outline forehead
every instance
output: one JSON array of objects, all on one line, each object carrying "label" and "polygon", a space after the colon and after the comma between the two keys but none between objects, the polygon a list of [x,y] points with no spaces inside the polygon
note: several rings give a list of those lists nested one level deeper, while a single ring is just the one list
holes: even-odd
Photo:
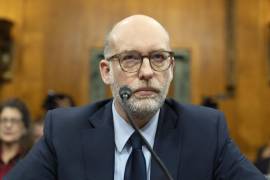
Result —
[{"label": "forehead", "polygon": [[134,21],[128,22],[130,21],[119,23],[121,24],[116,25],[111,34],[111,49],[114,53],[121,52],[127,50],[136,50],[142,52],[148,52],[150,51],[163,49],[164,50],[168,50],[170,49],[169,44],[169,37],[165,29],[158,23],[157,22],[143,19],[141,20]]},{"label": "forehead", "polygon": [[3,117],[5,116],[6,117],[16,117],[20,118],[22,115],[20,111],[16,108],[12,107],[7,107],[3,108],[3,109],[0,115]]}]

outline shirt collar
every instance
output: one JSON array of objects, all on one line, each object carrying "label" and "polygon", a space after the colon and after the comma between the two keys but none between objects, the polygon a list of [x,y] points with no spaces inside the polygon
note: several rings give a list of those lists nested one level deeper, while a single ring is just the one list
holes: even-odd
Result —
[{"label": "shirt collar", "polygon": [[[131,135],[133,134],[134,130],[131,125],[124,120],[117,112],[115,108],[114,101],[112,104],[113,119],[115,136],[115,142],[117,151],[122,152],[123,148],[124,148],[126,143]],[[144,127],[140,129],[141,132],[150,145],[153,147],[156,131],[158,123],[158,119],[160,110],[159,109],[156,113]]]}]

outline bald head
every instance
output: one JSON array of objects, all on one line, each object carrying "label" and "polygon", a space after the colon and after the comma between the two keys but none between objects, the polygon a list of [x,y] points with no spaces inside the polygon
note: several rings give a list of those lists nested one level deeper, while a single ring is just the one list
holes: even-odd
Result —
[{"label": "bald head", "polygon": [[117,23],[112,29],[109,33],[105,41],[104,54],[106,58],[114,54],[119,53],[126,50],[135,50],[139,51],[150,50],[159,50],[161,49],[166,50],[170,50],[169,41],[169,36],[167,32],[164,28],[159,22],[152,18],[148,16],[142,15],[134,15],[126,18]]}]

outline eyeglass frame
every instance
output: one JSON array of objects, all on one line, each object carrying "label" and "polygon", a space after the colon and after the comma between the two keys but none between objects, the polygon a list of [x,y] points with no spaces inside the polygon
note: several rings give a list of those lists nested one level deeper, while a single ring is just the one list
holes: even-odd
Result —
[{"label": "eyeglass frame", "polygon": [[[113,59],[117,59],[120,66],[123,71],[129,73],[134,73],[139,71],[143,63],[144,58],[146,58],[148,59],[152,70],[159,72],[161,72],[165,71],[169,69],[173,62],[175,53],[173,51],[159,50],[152,51],[147,54],[149,55],[142,55],[139,51],[133,50],[129,51],[124,51],[120,53],[118,53],[107,58],[104,58],[108,61],[112,61]],[[139,54],[140,56],[140,60],[141,60],[139,68],[135,71],[128,71],[122,67],[122,65],[120,61],[120,56],[125,53],[129,53],[127,52],[135,52]],[[155,53],[158,52],[165,52],[170,54],[166,60],[170,60],[168,67],[163,70],[156,70],[153,66],[150,58],[151,54]]]}]

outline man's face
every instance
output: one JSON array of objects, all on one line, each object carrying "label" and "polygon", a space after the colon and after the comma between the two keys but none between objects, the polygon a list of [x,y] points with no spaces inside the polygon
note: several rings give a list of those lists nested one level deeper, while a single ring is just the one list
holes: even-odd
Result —
[{"label": "man's face", "polygon": [[122,102],[119,96],[119,92],[120,88],[124,86],[128,86],[132,90],[133,94],[128,101],[128,105],[130,112],[138,116],[139,114],[142,116],[149,114],[155,113],[162,105],[166,97],[170,83],[172,78],[172,74],[170,69],[162,72],[157,72],[152,69],[150,65],[149,60],[145,58],[141,67],[139,71],[135,73],[130,73],[122,71],[121,67],[119,67],[118,61],[111,62],[112,72],[111,70],[112,82],[111,87],[113,95],[115,99],[116,103],[120,104]]},{"label": "man's face", "polygon": [[[173,63],[167,70],[159,72],[152,69],[148,58],[144,58],[141,66],[138,72],[129,73],[122,70],[118,60],[113,60],[109,62],[109,71],[106,78],[104,82],[111,85],[112,92],[116,102],[116,106],[123,106],[121,99],[119,96],[119,89],[123,86],[127,86],[132,89],[133,94],[127,102],[127,106],[131,113],[136,116],[142,116],[152,114],[156,112],[162,105],[167,95],[170,83],[172,79],[173,75]],[[169,46],[169,41],[167,35],[161,29],[156,29],[152,27],[142,27],[135,30],[130,29],[120,30],[114,37],[113,48],[111,52],[112,55],[121,53],[127,51],[135,51],[139,52],[143,55],[147,55],[153,51],[163,50],[170,51]],[[104,75],[103,78],[104,81]]]}]

